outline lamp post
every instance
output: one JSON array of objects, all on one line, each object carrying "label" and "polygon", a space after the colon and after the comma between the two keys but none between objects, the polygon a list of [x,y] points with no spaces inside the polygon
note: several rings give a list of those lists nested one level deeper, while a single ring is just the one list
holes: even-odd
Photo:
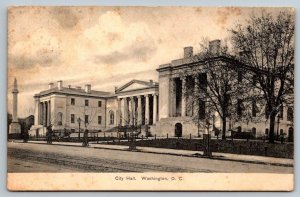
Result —
[{"label": "lamp post", "polygon": [[79,141],[80,139],[80,128],[81,120],[80,116],[77,120],[77,121],[79,125]]}]

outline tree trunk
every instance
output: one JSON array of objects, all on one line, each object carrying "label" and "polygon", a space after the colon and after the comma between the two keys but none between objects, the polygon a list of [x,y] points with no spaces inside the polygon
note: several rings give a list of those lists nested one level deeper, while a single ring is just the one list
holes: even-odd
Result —
[{"label": "tree trunk", "polygon": [[226,118],[222,118],[222,124],[223,122],[222,127],[222,140],[226,140],[226,135],[225,137],[226,129]]},{"label": "tree trunk", "polygon": [[274,113],[273,112],[270,116],[270,126],[269,137],[269,141],[270,143],[274,143],[275,137],[274,133],[275,127],[275,122],[276,114]]}]

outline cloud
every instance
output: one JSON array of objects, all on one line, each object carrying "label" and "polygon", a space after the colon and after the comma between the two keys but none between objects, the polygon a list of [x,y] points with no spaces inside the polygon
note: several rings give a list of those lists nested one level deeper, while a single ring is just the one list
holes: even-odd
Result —
[{"label": "cloud", "polygon": [[52,14],[54,18],[62,28],[67,29],[71,29],[77,25],[79,21],[79,18],[75,12],[73,10],[75,9],[71,9],[67,7],[53,7],[52,12]]},{"label": "cloud", "polygon": [[132,60],[140,61],[144,62],[154,54],[156,50],[156,45],[155,41],[152,36],[147,24],[143,22],[133,22],[129,23],[125,21],[123,21],[119,13],[115,11],[108,11],[100,16],[97,24],[90,28],[85,31],[84,35],[87,41],[88,42],[93,43],[94,49],[92,53],[91,58],[89,58],[93,63],[98,64],[104,63],[105,64],[117,64],[123,61]]},{"label": "cloud", "polygon": [[37,65],[39,65],[43,67],[47,67],[59,65],[61,53],[60,44],[57,38],[49,34],[46,30],[42,29],[38,29],[37,31],[33,32],[33,34],[27,37],[27,39],[19,42],[10,48],[8,53],[9,55],[9,63],[16,68],[21,69],[28,69],[32,68]]},{"label": "cloud", "polygon": [[109,54],[105,55],[96,55],[94,58],[94,63],[98,64],[102,63],[107,64],[116,64],[124,62],[130,60],[145,61],[149,58],[155,53],[156,49],[156,48],[153,44],[147,43],[149,44],[143,43],[137,43],[135,44],[127,47],[118,51],[115,51]]}]

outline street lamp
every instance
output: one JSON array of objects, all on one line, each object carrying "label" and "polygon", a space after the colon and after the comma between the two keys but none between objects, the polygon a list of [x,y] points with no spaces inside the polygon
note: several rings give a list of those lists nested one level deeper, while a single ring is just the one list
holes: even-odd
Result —
[{"label": "street lamp", "polygon": [[77,121],[79,125],[79,141],[80,139],[80,128],[81,120],[80,116],[77,120]]}]

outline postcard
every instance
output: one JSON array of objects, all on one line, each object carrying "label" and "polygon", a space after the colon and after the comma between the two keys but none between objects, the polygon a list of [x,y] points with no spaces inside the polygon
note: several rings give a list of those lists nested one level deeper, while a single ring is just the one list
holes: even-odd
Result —
[{"label": "postcard", "polygon": [[295,39],[295,9],[285,7],[130,7],[68,6],[14,6],[8,8],[8,34],[7,151],[7,188],[11,191],[292,191],[294,187],[294,61]]}]

